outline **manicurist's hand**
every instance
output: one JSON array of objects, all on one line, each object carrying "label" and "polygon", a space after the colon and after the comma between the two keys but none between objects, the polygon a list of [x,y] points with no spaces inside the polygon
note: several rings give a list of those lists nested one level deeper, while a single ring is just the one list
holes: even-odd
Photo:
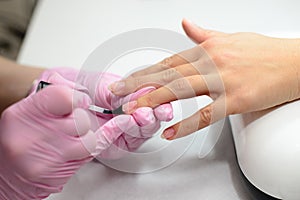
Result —
[{"label": "manicurist's hand", "polygon": [[74,91],[67,87],[63,86],[49,86],[41,91],[31,95],[5,109],[1,116],[0,125],[0,199],[7,200],[33,200],[42,199],[53,193],[61,191],[63,186],[76,171],[84,164],[93,159],[93,154],[101,143],[96,142],[96,135],[90,129],[91,124],[86,109],[90,101],[88,95],[80,92]]},{"label": "manicurist's hand", "polygon": [[[43,71],[35,82],[28,96],[11,105],[4,110],[1,116],[0,123],[0,199],[28,200],[37,199],[42,199],[53,193],[60,192],[64,185],[81,166],[90,161],[95,157],[99,158],[114,159],[118,158],[129,152],[134,151],[155,133],[159,129],[161,121],[168,121],[172,119],[172,108],[171,104],[165,104],[154,109],[147,107],[140,108],[130,115],[98,115],[88,110],[89,105],[93,104],[110,109],[114,109],[151,91],[156,88],[144,88],[130,95],[121,98],[112,94],[108,89],[108,85],[113,81],[120,80],[118,76],[107,73],[86,73],[79,77],[79,71],[69,68],[57,68]],[[52,84],[41,91],[36,92],[38,82],[43,80]]]},{"label": "manicurist's hand", "polygon": [[134,73],[127,78],[110,85],[110,88],[113,93],[120,96],[126,95],[146,86],[155,86],[157,89],[139,98],[134,102],[130,103],[127,112],[130,113],[140,107],[155,107],[159,105],[180,99],[192,98],[197,96],[208,95],[213,99],[212,103],[196,112],[190,117],[166,129],[162,135],[167,139],[175,139],[185,136],[205,127],[223,118],[228,115],[262,110],[271,107],[287,102],[295,100],[300,97],[300,39],[285,39],[273,38],[253,33],[240,33],[228,34],[216,31],[202,29],[198,27],[186,20],[183,20],[183,27],[186,33],[198,45],[193,48],[182,52],[165,59],[159,63]]},{"label": "manicurist's hand", "polygon": [[[173,113],[171,104],[164,104],[153,109],[149,107],[143,107],[136,109],[133,113],[125,115],[112,115],[96,113],[89,111],[88,112],[91,122],[91,130],[95,132],[97,139],[97,152],[99,152],[96,158],[104,159],[117,159],[124,156],[124,155],[137,149],[147,140],[153,136],[155,132],[159,129],[162,121],[170,121],[173,117]],[[108,87],[112,83],[121,79],[118,75],[106,72],[97,72],[99,73],[78,70],[64,67],[65,68],[55,68],[46,70],[42,73],[37,82],[42,80],[57,85],[65,86],[79,90],[89,95],[92,101],[92,104],[98,106],[109,109],[115,109],[126,103],[134,100],[156,89],[152,87],[143,88],[131,94],[122,97],[112,94]]]}]

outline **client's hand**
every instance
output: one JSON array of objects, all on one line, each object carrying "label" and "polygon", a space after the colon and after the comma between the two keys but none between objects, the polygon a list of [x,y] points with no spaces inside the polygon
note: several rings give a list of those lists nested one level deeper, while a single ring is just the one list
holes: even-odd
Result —
[{"label": "client's hand", "polygon": [[203,95],[207,95],[214,99],[212,103],[194,113],[192,116],[179,122],[165,130],[163,136],[168,139],[175,139],[185,136],[205,127],[223,118],[228,115],[262,110],[271,107],[300,98],[300,55],[299,51],[300,39],[284,39],[267,37],[262,35],[251,33],[240,33],[228,34],[216,31],[202,29],[187,21],[183,21],[183,26],[188,36],[195,41],[198,45],[191,49],[182,52],[165,59],[157,64],[143,70],[134,73],[126,79],[111,85],[112,92],[117,95],[126,95],[146,86],[154,86],[158,89],[137,99],[134,103],[132,101],[128,113],[134,112],[135,109],[146,106],[154,108],[159,105],[179,99],[185,99]]}]

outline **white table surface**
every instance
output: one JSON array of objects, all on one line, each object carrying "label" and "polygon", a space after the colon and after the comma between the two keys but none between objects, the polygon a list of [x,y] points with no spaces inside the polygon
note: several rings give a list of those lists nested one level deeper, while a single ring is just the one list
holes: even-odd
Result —
[{"label": "white table surface", "polygon": [[[183,33],[180,22],[184,16],[204,27],[221,30],[226,32],[245,31],[251,31],[263,33],[290,32],[299,32],[299,13],[300,1],[295,0],[285,1],[239,1],[235,0],[223,1],[213,0],[209,1],[193,0],[127,0],[121,1],[113,0],[109,1],[95,0],[40,0],[29,29],[18,60],[20,63],[47,67],[62,66],[72,66],[80,68],[92,51],[103,42],[117,34],[139,28],[161,28]],[[53,200],[70,199],[76,200],[83,199],[91,200],[98,199],[184,199],[217,200],[221,199],[236,200],[240,199],[244,200],[251,199],[251,194],[243,187],[236,160],[232,138],[227,120],[215,149],[206,157],[202,159],[198,158],[199,145],[196,141],[201,141],[201,137],[193,143],[190,149],[178,160],[172,165],[156,172],[144,174],[133,174],[116,171],[99,163],[93,162],[83,166],[77,174],[68,183],[61,194],[52,195],[48,198]],[[204,134],[207,129],[197,134]]]}]

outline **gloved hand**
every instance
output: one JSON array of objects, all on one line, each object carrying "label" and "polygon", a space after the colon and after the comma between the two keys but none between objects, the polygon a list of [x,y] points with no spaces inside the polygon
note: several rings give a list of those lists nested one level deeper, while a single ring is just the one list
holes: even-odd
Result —
[{"label": "gloved hand", "polygon": [[73,92],[70,88],[63,86],[49,86],[43,90],[24,99],[6,109],[1,116],[0,125],[0,200],[26,200],[41,199],[46,197],[52,193],[61,191],[62,187],[81,165],[90,161],[93,157],[90,152],[95,152],[96,144],[96,136],[90,129],[90,122],[86,109],[91,100],[86,94],[76,91]]},{"label": "gloved hand", "polygon": [[[95,114],[90,112],[90,116],[92,123],[92,130],[96,132],[98,142],[107,144],[110,146],[97,145],[98,152],[102,152],[97,156],[100,158],[116,159],[122,156],[127,152],[136,150],[140,145],[154,134],[160,127],[160,121],[170,121],[173,117],[172,107],[171,104],[164,104],[154,109],[147,107],[140,108],[130,115],[122,115],[116,116],[104,114]],[[39,79],[54,84],[65,85],[88,93],[95,105],[109,109],[115,109],[124,104],[150,92],[156,88],[150,87],[144,88],[130,95],[123,97],[116,96],[109,91],[108,86],[113,82],[120,80],[121,77],[110,73],[102,73],[80,72],[77,70],[69,68],[53,68],[45,71]]]}]

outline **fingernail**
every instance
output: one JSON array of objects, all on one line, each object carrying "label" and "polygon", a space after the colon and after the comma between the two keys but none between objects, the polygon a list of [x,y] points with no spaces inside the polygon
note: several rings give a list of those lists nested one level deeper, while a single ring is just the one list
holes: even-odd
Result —
[{"label": "fingernail", "polygon": [[122,108],[124,112],[130,114],[134,112],[136,110],[137,106],[137,101],[132,101],[130,102],[129,102],[125,104],[124,104]]},{"label": "fingernail", "polygon": [[175,135],[175,130],[173,128],[169,128],[165,130],[161,136],[163,139],[169,139]]},{"label": "fingernail", "polygon": [[109,90],[113,91],[111,92],[116,92],[117,93],[123,90],[125,86],[125,82],[121,81],[117,82],[116,82],[112,84],[109,86]]}]

